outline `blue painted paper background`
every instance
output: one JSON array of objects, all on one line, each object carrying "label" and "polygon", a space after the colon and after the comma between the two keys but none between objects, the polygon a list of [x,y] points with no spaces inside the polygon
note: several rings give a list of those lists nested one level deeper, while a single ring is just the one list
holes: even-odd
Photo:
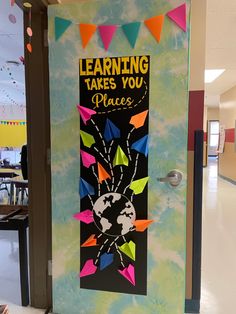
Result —
[{"label": "blue painted paper background", "polygon": [[[100,38],[96,33],[84,51],[82,47],[78,27],[75,23],[120,24],[135,21],[142,21],[155,15],[163,14],[184,2],[179,0],[118,0],[114,1],[103,0],[99,1],[82,1],[78,4],[49,6],[50,69],[51,129],[52,153],[52,197],[53,255],[53,294],[54,312],[62,314],[98,314],[102,313],[117,314],[151,314],[155,313],[166,314],[184,314],[185,284],[185,216],[186,176],[178,189],[172,189],[157,181],[155,177],[163,177],[172,169],[178,168],[186,175],[187,142],[188,48],[188,36],[166,17],[163,29],[161,42],[158,44],[143,24],[136,43],[136,48],[132,50],[120,27],[114,38],[108,52],[104,51]],[[148,232],[148,296],[136,296],[114,293],[80,289],[78,274],[80,270],[80,226],[72,217],[79,209],[80,199],[78,194],[79,162],[79,116],[75,105],[79,102],[79,71],[78,62],[79,58],[114,56],[125,55],[151,55],[150,91],[149,170],[150,179],[148,195],[149,211],[149,219],[153,219],[157,222],[151,225]],[[62,37],[56,43],[54,37],[54,16],[66,18],[74,22]]]}]

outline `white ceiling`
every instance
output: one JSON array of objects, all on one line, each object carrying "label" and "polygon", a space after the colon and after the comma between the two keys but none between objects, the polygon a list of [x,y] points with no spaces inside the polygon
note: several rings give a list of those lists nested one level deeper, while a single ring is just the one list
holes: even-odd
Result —
[{"label": "white ceiling", "polygon": [[236,0],[207,0],[207,10],[206,33],[206,69],[226,69],[226,71],[217,79],[212,83],[206,84],[205,88],[206,92],[206,104],[209,106],[217,106],[219,103],[219,95],[236,85],[236,39],[235,35],[236,25]]},{"label": "white ceiling", "polygon": [[[10,0],[1,0],[0,3],[0,105],[10,105],[25,106],[25,86],[24,67],[22,63],[19,58],[24,55],[23,28],[23,14],[21,10],[17,5],[11,6],[10,4]],[[21,63],[18,66],[16,65],[7,64],[7,61],[16,61]],[[14,16],[16,20],[16,23],[12,23],[9,18],[10,14]]]}]

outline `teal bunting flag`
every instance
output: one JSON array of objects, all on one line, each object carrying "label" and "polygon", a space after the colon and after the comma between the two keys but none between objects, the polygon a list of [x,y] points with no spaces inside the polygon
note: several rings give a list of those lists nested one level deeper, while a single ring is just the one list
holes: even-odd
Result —
[{"label": "teal bunting flag", "polygon": [[55,39],[57,40],[62,36],[72,23],[72,21],[57,17],[55,17]]},{"label": "teal bunting flag", "polygon": [[135,46],[139,32],[141,24],[141,22],[132,22],[134,23],[130,23],[122,25],[122,29],[130,44],[132,48],[135,48]]}]

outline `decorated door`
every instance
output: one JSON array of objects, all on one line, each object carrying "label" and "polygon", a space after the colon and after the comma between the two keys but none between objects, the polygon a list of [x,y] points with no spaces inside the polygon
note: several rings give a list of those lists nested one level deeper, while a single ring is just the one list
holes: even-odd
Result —
[{"label": "decorated door", "polygon": [[145,1],[88,1],[70,5],[49,6],[50,70],[52,160],[52,216],[53,238],[53,312],[58,313],[112,313],[184,313],[185,287],[185,209],[186,183],[188,48],[188,2],[159,0]]}]

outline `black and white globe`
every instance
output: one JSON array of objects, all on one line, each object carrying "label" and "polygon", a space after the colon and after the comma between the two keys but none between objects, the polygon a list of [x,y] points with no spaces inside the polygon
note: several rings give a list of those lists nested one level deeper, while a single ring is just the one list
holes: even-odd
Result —
[{"label": "black and white globe", "polygon": [[133,224],[136,218],[136,214],[135,209],[133,205],[127,197],[119,193],[107,193],[98,198],[94,205],[93,210],[94,221],[98,229],[103,233],[112,236],[119,236],[127,234],[134,227]]}]

